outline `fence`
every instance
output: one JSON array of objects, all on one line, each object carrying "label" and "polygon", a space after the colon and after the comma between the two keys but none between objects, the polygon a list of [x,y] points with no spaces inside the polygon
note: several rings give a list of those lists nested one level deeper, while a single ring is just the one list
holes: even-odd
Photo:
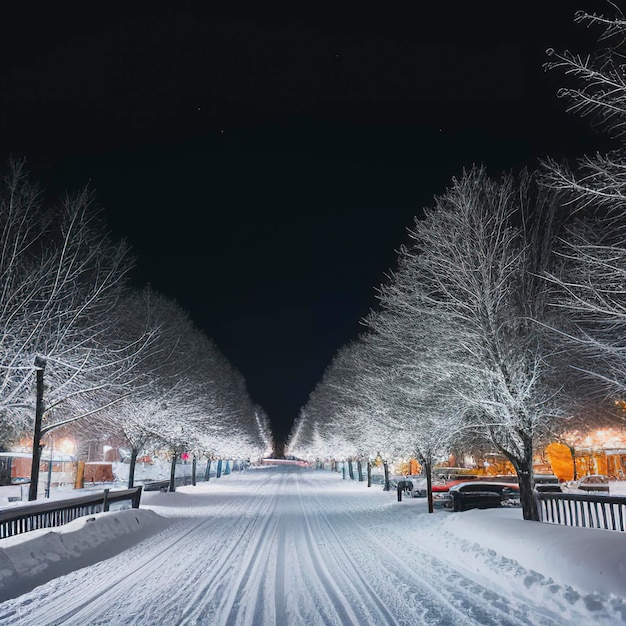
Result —
[{"label": "fence", "polygon": [[[142,482],[144,491],[167,491],[170,484],[170,478],[165,479],[147,480]],[[175,487],[192,485],[193,477],[191,476],[175,476]],[[196,474],[196,482],[203,482],[206,480],[203,472],[202,474]]]},{"label": "fence", "polygon": [[540,521],[542,522],[572,526],[594,528],[626,532],[626,497],[620,496],[581,494],[549,493],[540,493],[535,495]]},{"label": "fence", "polygon": [[141,498],[142,486],[129,489],[111,491],[107,488],[103,492],[93,493],[73,498],[29,504],[0,511],[0,539],[37,529],[63,525],[79,517],[96,513],[109,511],[111,504],[121,502],[130,501],[133,508],[138,508]]}]

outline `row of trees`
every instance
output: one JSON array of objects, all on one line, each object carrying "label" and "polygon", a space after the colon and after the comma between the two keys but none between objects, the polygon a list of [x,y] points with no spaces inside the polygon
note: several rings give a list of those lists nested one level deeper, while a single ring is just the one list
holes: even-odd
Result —
[{"label": "row of trees", "polygon": [[60,427],[78,427],[83,441],[103,429],[112,436],[125,438],[134,458],[149,446],[169,449],[174,456],[183,451],[245,458],[262,454],[272,447],[266,414],[249,399],[242,376],[229,364],[212,341],[193,325],[187,314],[174,302],[148,287],[139,291],[129,286],[128,276],[134,264],[127,244],[110,239],[89,189],[65,196],[59,204],[50,207],[29,177],[24,161],[13,161],[8,167],[0,186],[0,445],[8,446],[34,430],[33,460],[34,498],[40,446],[48,432]]},{"label": "row of trees", "polygon": [[611,18],[581,14],[576,19],[600,27],[604,48],[589,57],[551,51],[548,68],[563,70],[576,84],[558,94],[571,100],[571,110],[588,116],[618,139],[618,147],[609,155],[586,158],[573,169],[548,159],[539,173],[506,174],[494,181],[480,166],[465,172],[410,228],[410,242],[399,251],[398,267],[379,292],[380,308],[366,319],[367,332],[338,352],[295,424],[288,446],[292,454],[342,458],[374,458],[379,454],[417,457],[429,477],[433,464],[456,449],[497,451],[510,461],[518,474],[524,519],[538,519],[532,492],[532,462],[536,449],[574,429],[591,427],[589,420],[618,419],[613,413],[596,410],[608,399],[623,395],[626,383],[626,251],[624,246],[626,165],[623,143],[626,114],[626,81],[621,59],[626,23],[621,15]]}]

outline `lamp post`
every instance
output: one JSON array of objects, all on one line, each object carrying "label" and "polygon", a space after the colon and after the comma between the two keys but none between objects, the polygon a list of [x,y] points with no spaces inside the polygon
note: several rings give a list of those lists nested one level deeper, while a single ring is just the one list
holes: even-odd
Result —
[{"label": "lamp post", "polygon": [[38,487],[40,458],[41,456],[41,431],[44,408],[43,392],[44,390],[44,373],[46,365],[46,359],[40,356],[36,356],[34,362],[36,377],[36,396],[35,419],[33,438],[31,474],[31,480],[29,488],[29,501],[36,500]]}]

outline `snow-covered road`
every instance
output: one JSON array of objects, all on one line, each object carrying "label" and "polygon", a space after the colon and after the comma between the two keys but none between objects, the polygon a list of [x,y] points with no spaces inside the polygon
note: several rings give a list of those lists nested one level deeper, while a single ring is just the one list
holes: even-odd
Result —
[{"label": "snow-covered road", "polygon": [[[328,472],[263,469],[171,494],[144,494],[145,505],[159,514],[175,518],[166,529],[112,558],[53,580],[1,605],[0,623],[44,626],[50,624],[96,624],[307,625],[356,624],[456,625],[575,624],[549,610],[535,592],[520,583],[512,593],[505,569],[496,577],[482,578],[440,554],[434,535],[425,531],[423,541],[408,540],[422,520],[428,526],[423,507],[407,509],[413,527],[405,533],[397,521],[395,495],[365,489]],[[502,578],[501,588],[492,578]]]}]

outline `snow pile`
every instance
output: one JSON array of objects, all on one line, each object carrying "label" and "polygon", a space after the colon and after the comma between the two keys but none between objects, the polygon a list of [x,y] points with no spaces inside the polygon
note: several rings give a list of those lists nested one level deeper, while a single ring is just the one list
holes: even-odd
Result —
[{"label": "snow pile", "polygon": [[170,522],[150,510],[136,509],[128,509],[95,514],[79,518],[61,527],[37,530],[0,540],[0,601],[19,595],[47,581],[69,572],[113,556],[166,527]]},{"label": "snow pile", "polygon": [[586,528],[567,527],[548,524],[525,522],[517,511],[498,511],[496,515],[485,515],[483,510],[466,511],[463,515],[450,515],[443,523],[441,529],[446,536],[453,537],[456,543],[462,542],[466,549],[484,557],[486,549],[503,557],[514,560],[525,568],[538,572],[543,576],[573,587],[585,593],[613,594],[620,597],[626,597],[626,537],[617,532]]}]

